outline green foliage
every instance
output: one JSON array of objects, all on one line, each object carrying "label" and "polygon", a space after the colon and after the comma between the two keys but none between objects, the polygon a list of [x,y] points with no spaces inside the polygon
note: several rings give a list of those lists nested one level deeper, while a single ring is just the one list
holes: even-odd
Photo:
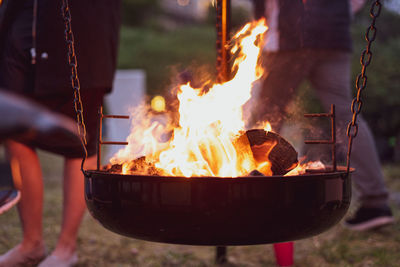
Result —
[{"label": "green foliage", "polygon": [[191,26],[168,31],[164,31],[147,28],[138,28],[122,27],[118,68],[140,68],[146,70],[147,80],[147,93],[151,95],[159,94],[166,90],[171,83],[171,79],[179,72],[192,66],[201,66],[205,65],[209,73],[214,73],[215,56],[215,30],[209,26]]},{"label": "green foliage", "polygon": [[399,66],[399,61],[394,59],[400,59],[400,37],[399,37],[388,40],[385,44],[378,44],[376,47],[376,51],[374,54],[373,62],[368,70],[368,86],[365,93],[366,104],[365,107],[365,115],[374,126],[376,133],[388,137],[400,131],[400,116],[398,116],[400,109],[400,92],[399,87],[400,83]]},{"label": "green foliage", "polygon": [[142,25],[150,18],[156,15],[159,10],[159,0],[122,0],[122,8],[121,12],[122,18],[122,24],[127,25],[135,26]]},{"label": "green foliage", "polygon": [[[230,24],[232,31],[244,25],[251,20],[251,14],[245,9],[241,7],[238,7],[234,6],[236,7],[231,7],[231,24]],[[206,20],[207,24],[212,25],[214,26],[216,22],[216,10],[214,6],[210,5],[208,11]]]},{"label": "green foliage", "polygon": [[231,25],[232,29],[236,29],[241,27],[243,26],[251,20],[251,15],[246,9],[239,7],[232,7],[231,12]]}]

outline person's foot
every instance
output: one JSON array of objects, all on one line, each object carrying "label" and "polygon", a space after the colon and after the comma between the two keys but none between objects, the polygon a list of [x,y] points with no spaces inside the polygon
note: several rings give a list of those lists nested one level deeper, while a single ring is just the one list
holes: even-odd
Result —
[{"label": "person's foot", "polygon": [[37,266],[39,267],[56,267],[54,266],[61,267],[68,267],[75,266],[78,262],[78,258],[76,253],[74,253],[67,259],[62,259],[60,258],[55,255],[50,255],[42,262]]},{"label": "person's foot", "polygon": [[12,207],[19,201],[20,197],[20,191],[19,191],[15,189],[9,189],[5,190],[0,190],[0,214],[8,210]]},{"label": "person's foot", "polygon": [[26,251],[22,250],[20,245],[18,245],[4,254],[0,256],[0,267],[6,267],[29,266],[35,266],[45,258],[46,254],[46,250],[43,246],[39,246],[29,251]]},{"label": "person's foot", "polygon": [[345,227],[351,230],[362,231],[366,231],[394,223],[394,218],[390,209],[388,206],[383,206],[385,207],[373,208],[363,207],[359,208],[353,217],[348,219],[344,223]]}]

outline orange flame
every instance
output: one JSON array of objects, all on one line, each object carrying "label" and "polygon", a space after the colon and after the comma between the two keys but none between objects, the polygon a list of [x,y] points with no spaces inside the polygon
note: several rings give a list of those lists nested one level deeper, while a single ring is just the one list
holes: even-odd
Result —
[{"label": "orange flame", "polygon": [[[296,166],[298,167],[296,167],[284,175],[287,176],[291,176],[300,175],[306,173],[306,170],[325,170],[325,165],[320,161],[314,161],[316,162],[311,162],[301,163]],[[305,160],[304,158],[303,160]]]},{"label": "orange flame", "polygon": [[[132,131],[128,139],[129,145],[116,154],[111,163],[123,163],[123,173],[129,173],[133,165],[127,161],[144,156],[148,165],[162,171],[162,175],[191,177],[200,176],[236,177],[246,175],[257,168],[267,171],[269,163],[255,161],[249,143],[238,142],[240,136],[244,134],[245,123],[243,119],[243,106],[251,97],[252,84],[262,76],[263,70],[259,63],[263,36],[267,29],[264,19],[247,24],[233,36],[231,52],[235,59],[232,70],[235,75],[231,80],[224,83],[214,83],[206,93],[200,88],[192,88],[189,83],[179,86],[177,96],[179,103],[179,121],[177,126],[172,126],[170,114],[153,116],[147,106],[142,106],[133,113]],[[162,135],[169,131],[172,135],[169,141],[164,141]]]},{"label": "orange flame", "polygon": [[264,123],[264,127],[262,127],[264,130],[268,132],[268,131],[272,131],[272,127],[270,123],[268,121]]}]

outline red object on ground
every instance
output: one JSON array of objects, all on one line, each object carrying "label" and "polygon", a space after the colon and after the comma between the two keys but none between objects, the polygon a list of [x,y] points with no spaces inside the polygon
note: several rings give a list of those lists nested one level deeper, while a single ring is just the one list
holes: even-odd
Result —
[{"label": "red object on ground", "polygon": [[293,265],[294,247],[294,242],[286,242],[284,243],[279,243],[273,244],[274,248],[275,255],[276,261],[279,266],[291,266]]}]

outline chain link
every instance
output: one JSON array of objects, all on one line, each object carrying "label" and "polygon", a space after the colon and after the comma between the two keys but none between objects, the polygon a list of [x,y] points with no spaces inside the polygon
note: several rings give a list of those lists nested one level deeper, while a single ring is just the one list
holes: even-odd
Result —
[{"label": "chain link", "polygon": [[351,105],[352,119],[349,123],[347,127],[347,135],[349,139],[348,149],[347,156],[347,172],[351,171],[350,170],[350,160],[352,148],[353,139],[357,136],[358,132],[357,116],[360,114],[363,102],[362,103],[361,95],[362,91],[366,88],[367,84],[367,77],[366,73],[367,67],[371,63],[372,57],[371,45],[376,38],[377,30],[375,26],[376,20],[380,14],[382,6],[380,0],[375,0],[372,4],[370,10],[370,15],[372,19],[370,26],[367,28],[365,36],[367,43],[365,50],[362,51],[360,59],[360,63],[362,66],[361,73],[357,76],[355,86],[356,84],[357,94],[353,100]]},{"label": "chain link", "polygon": [[78,76],[78,72],[77,67],[78,67],[74,44],[74,36],[72,31],[71,20],[71,15],[68,0],[62,0],[62,6],[61,10],[65,26],[64,34],[67,45],[68,51],[68,63],[71,70],[71,74],[70,79],[73,90],[74,98],[73,102],[76,115],[78,132],[80,136],[81,141],[84,152],[84,156],[82,160],[81,167],[82,172],[85,174],[84,167],[84,163],[87,157],[87,151],[86,144],[87,146],[86,131],[86,127],[84,122],[83,111],[83,106],[80,94],[80,84]]}]

